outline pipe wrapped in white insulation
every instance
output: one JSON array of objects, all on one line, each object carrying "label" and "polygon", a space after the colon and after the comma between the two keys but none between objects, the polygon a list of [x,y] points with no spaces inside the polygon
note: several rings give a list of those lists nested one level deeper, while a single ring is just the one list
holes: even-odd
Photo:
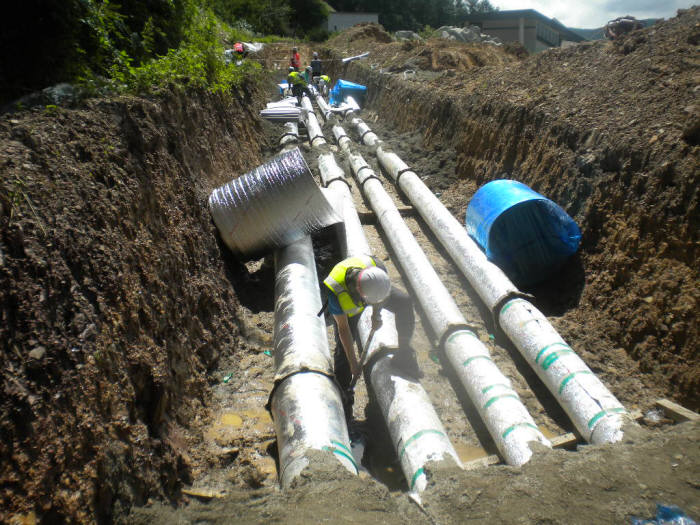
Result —
[{"label": "pipe wrapped in white insulation", "polygon": [[286,377],[274,390],[270,406],[278,441],[279,461],[279,476],[281,488],[288,488],[294,480],[309,463],[308,454],[310,450],[326,451],[338,462],[338,466],[346,469],[354,475],[359,471],[352,455],[346,422],[344,417],[340,393],[337,386],[331,378],[315,372],[302,372]]},{"label": "pipe wrapped in white insulation", "polygon": [[302,107],[305,111],[304,117],[311,146],[316,147],[326,144],[321,127],[315,114],[309,98],[305,96],[302,99]]},{"label": "pipe wrapped in white insulation", "polygon": [[456,263],[492,313],[494,308],[507,297],[519,295],[519,291],[499,268],[488,260],[483,252],[467,234],[465,229],[421,180],[395,153],[385,151],[381,146],[376,149],[377,158],[384,169],[407,196]]},{"label": "pipe wrapped in white insulation", "polygon": [[509,381],[500,371],[492,359],[487,349],[472,330],[459,330],[446,337],[444,345],[445,353],[458,377],[487,427],[503,457],[512,465],[521,465],[527,462],[532,454],[529,443],[534,440],[550,447],[549,442],[541,433]]},{"label": "pipe wrapped in white insulation", "polygon": [[404,377],[393,366],[391,356],[383,356],[378,359],[368,374],[381,411],[384,415],[391,438],[411,492],[420,493],[426,488],[427,480],[424,468],[428,462],[452,461],[461,468],[462,466],[457,454],[424,389],[416,380]]},{"label": "pipe wrapped in white insulation", "polygon": [[[479,412],[500,452],[508,464],[521,465],[528,461],[532,454],[529,442],[537,441],[546,446],[551,445],[538,429],[529,413],[510,386],[510,382],[494,364],[487,349],[471,331],[467,329],[466,322],[449,292],[442,283],[423,251],[402,219],[391,198],[386,192],[374,173],[366,164],[360,155],[350,154],[350,161],[356,178],[375,212],[405,274],[408,278],[430,324],[467,393]],[[508,392],[493,398],[484,399],[491,389],[498,388]]]},{"label": "pipe wrapped in white insulation", "polygon": [[559,401],[579,432],[587,441],[595,444],[610,443],[620,441],[623,435],[621,428],[627,417],[624,407],[561,337],[543,314],[528,301],[518,298],[504,304],[499,313],[500,326],[513,342],[540,378]]},{"label": "pipe wrapped in white insulation", "polygon": [[319,230],[341,220],[315,182],[300,152],[297,148],[274,158],[270,161],[214,190],[209,198],[209,208],[223,240],[231,250],[239,254],[249,255],[273,247],[285,246],[308,234]]},{"label": "pipe wrapped in white insulation", "polygon": [[309,236],[275,252],[275,302],[274,345],[275,381],[302,370],[310,370],[329,375],[333,375],[333,364],[328,345],[324,318],[317,315],[322,306],[313,250]]},{"label": "pipe wrapped in white insulation", "polygon": [[[458,222],[412,170],[395,154],[379,146],[376,151],[379,162],[410,200],[492,313],[497,323],[508,336],[565,410],[584,439],[593,443],[606,443],[619,441],[622,437],[625,408],[565,342],[548,321],[529,301],[517,297],[521,293],[499,267],[488,260],[483,252],[468,235],[465,228]],[[366,145],[374,145],[378,143],[357,118],[352,120],[358,131],[365,133]]]},{"label": "pipe wrapped in white insulation", "polygon": [[288,122],[283,125],[285,130],[280,140],[280,145],[283,146],[283,152],[294,148],[293,144],[296,144],[298,141],[298,123],[294,122]]}]

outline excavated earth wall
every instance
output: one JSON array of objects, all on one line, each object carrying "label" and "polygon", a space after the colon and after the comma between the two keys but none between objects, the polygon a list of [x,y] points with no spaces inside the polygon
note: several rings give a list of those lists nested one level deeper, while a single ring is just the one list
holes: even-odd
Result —
[{"label": "excavated earth wall", "polygon": [[[427,40],[423,53],[419,44],[382,44],[366,26],[332,43],[327,51],[332,58],[372,50],[369,59],[334,68],[333,75],[368,86],[366,107],[377,113],[380,119],[404,132],[419,130],[423,137],[421,151],[406,151],[406,161],[425,167],[443,148],[453,148],[457,157],[454,172],[443,170],[440,188],[449,187],[440,197],[462,220],[470,197],[484,183],[501,177],[519,180],[562,205],[582,228],[583,238],[579,257],[541,289],[533,290],[545,312],[562,316],[556,323],[564,336],[579,341],[579,348],[598,354],[623,349],[638,363],[646,385],[697,409],[700,402],[700,358],[697,351],[698,327],[696,310],[700,293],[698,285],[698,176],[700,113],[698,102],[700,79],[697,75],[700,9],[692,9],[669,21],[612,43],[600,41],[542,53],[520,61],[492,60],[489,66],[459,69],[453,60],[435,77],[432,59],[422,70],[415,56],[444,54],[445,44]],[[468,44],[462,54],[474,55]],[[433,182],[437,168],[430,168]]]},{"label": "excavated earth wall", "polygon": [[205,201],[213,188],[261,163],[262,126],[255,111],[265,98],[255,87],[227,101],[215,96],[172,91],[153,99],[129,98],[90,101],[77,108],[39,108],[0,116],[0,465],[0,523],[19,519],[49,523],[108,521],[151,499],[178,499],[180,487],[190,479],[188,427],[199,418],[208,395],[207,373],[224,353],[237,352],[242,314],[239,297],[249,287],[246,269],[234,261],[219,241]]}]

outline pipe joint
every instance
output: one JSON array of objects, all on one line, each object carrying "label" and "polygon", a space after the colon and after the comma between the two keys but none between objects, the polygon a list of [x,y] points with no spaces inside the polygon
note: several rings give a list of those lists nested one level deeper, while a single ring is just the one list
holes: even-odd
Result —
[{"label": "pipe joint", "polygon": [[412,168],[408,167],[405,168],[398,171],[395,177],[395,182],[398,186],[400,183],[400,177],[405,173],[410,172],[415,174],[415,172],[413,172]]},{"label": "pipe joint", "polygon": [[495,328],[502,332],[504,331],[501,326],[500,317],[503,307],[512,300],[517,299],[523,299],[527,301],[532,301],[536,298],[530,294],[516,290],[511,290],[495,302],[491,310],[492,318]]},{"label": "pipe joint", "polygon": [[440,352],[445,352],[445,344],[448,338],[455,333],[461,331],[468,331],[476,334],[476,327],[465,323],[450,323],[445,329],[442,334],[439,338],[436,346]]}]

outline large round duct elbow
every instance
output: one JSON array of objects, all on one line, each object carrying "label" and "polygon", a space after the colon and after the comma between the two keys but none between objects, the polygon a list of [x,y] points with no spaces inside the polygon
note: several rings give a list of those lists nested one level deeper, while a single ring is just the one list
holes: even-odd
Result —
[{"label": "large round duct elbow", "polygon": [[232,251],[240,255],[250,256],[274,248],[282,247],[342,220],[316,183],[299,150],[295,149],[274,158],[268,162],[214,190],[209,198],[209,208],[223,240]]}]

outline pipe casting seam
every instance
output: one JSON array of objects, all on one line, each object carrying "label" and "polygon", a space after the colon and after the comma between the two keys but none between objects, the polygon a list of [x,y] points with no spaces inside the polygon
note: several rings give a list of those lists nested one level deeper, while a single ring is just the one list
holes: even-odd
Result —
[{"label": "pipe casting seam", "polygon": [[[491,312],[497,325],[512,341],[567,413],[577,429],[586,440],[593,443],[605,443],[621,441],[624,409],[621,404],[566,343],[562,339],[543,314],[532,305],[495,264],[491,263],[462,226],[418,177],[395,153],[384,150],[384,145],[381,141],[375,152],[380,163],[418,211]],[[544,339],[556,344],[566,345],[566,351],[552,355],[544,368],[540,366],[538,353],[542,352],[542,345],[533,349],[534,341]],[[566,374],[581,372],[567,380],[566,389],[561,386],[562,379],[557,366],[563,360],[570,365]],[[355,117],[352,121],[358,131],[367,129],[367,125]],[[600,412],[600,408],[611,409],[589,426],[591,419]],[[515,316],[509,309],[518,304],[527,306]],[[364,143],[373,147],[379,141],[371,140]]]},{"label": "pipe casting seam", "polygon": [[[541,434],[527,410],[517,397],[504,398],[499,402],[486,403],[492,396],[486,399],[483,390],[498,384],[507,385],[508,392],[513,392],[509,381],[491,360],[488,350],[468,327],[466,322],[453,299],[400,215],[391,198],[373,176],[358,170],[360,165],[366,165],[360,154],[356,154],[346,142],[344,149],[348,155],[353,172],[387,236],[400,264],[412,287],[435,334],[440,341],[444,340],[444,350],[458,377],[480,414],[504,459],[511,465],[522,465],[533,455],[528,442],[537,441],[549,447],[549,441]],[[471,359],[478,356],[489,360]],[[522,430],[505,432],[510,428]]]}]

